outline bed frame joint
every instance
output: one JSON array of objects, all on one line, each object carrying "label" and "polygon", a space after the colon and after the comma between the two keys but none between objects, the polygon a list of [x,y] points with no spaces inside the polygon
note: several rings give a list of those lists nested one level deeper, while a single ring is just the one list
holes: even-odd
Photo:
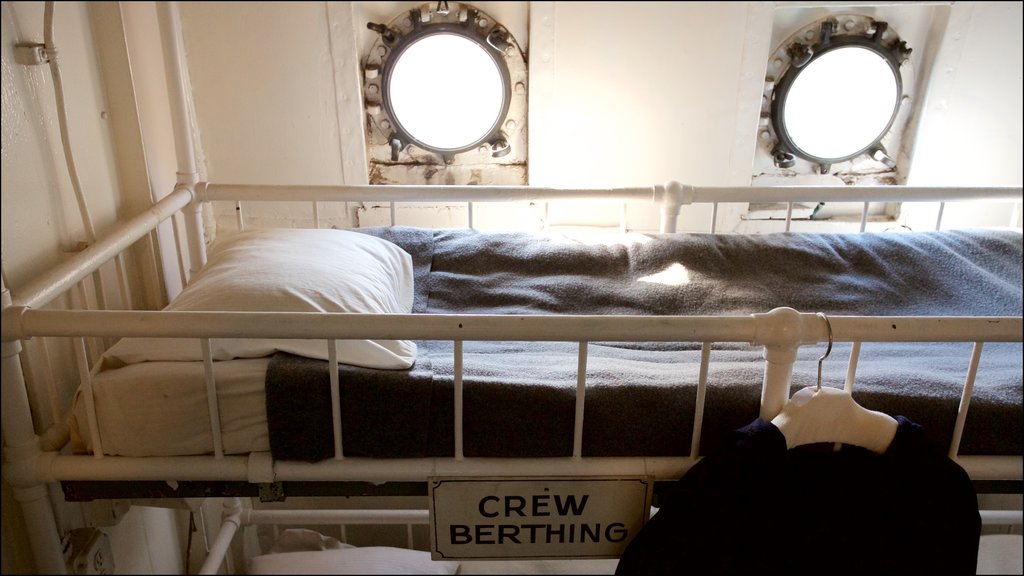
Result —
[{"label": "bed frame joint", "polygon": [[270,502],[281,502],[285,501],[284,488],[282,482],[273,482],[269,483],[259,483],[259,497],[260,501],[265,503]]}]

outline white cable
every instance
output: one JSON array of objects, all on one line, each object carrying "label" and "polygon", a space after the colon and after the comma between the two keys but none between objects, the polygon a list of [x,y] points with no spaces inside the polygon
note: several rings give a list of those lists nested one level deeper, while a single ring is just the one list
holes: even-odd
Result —
[{"label": "white cable", "polygon": [[[72,151],[69,134],[65,99],[63,86],[56,49],[53,38],[54,18],[53,20],[54,2],[47,1],[44,8],[44,50],[46,54],[54,85],[54,90],[62,147],[68,170],[68,174],[73,188],[83,224],[87,244],[91,245],[96,243],[96,235],[91,214],[82,189]],[[95,294],[98,308],[106,309],[105,289],[101,274],[98,269],[93,275],[95,286]]]},{"label": "white cable", "polygon": [[54,84],[57,112],[62,144],[71,182],[80,211],[86,236],[86,241],[91,244],[95,242],[96,238],[95,231],[89,209],[82,190],[72,152],[68,133],[66,108],[62,81],[57,54],[57,50],[53,42],[53,2],[49,1],[45,3],[44,16],[44,46]]}]

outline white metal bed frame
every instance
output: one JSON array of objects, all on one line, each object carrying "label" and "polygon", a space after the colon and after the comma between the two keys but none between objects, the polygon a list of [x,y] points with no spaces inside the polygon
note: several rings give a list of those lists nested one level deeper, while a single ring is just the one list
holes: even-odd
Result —
[{"label": "white metal bed frame", "polygon": [[[431,476],[567,476],[646,475],[662,480],[679,478],[696,458],[583,458],[581,446],[586,390],[587,343],[591,341],[682,341],[703,343],[691,454],[698,455],[711,343],[743,342],[764,346],[765,366],[760,417],[771,419],[786,402],[797,348],[827,340],[826,327],[815,313],[783,309],[743,317],[553,316],[375,315],[370,319],[350,314],[175,312],[118,310],[48,310],[44,308],[180,211],[184,213],[191,273],[198,271],[205,262],[201,205],[207,201],[302,201],[315,202],[373,201],[546,201],[589,198],[626,201],[651,201],[661,205],[661,231],[674,232],[681,206],[699,202],[789,202],[829,200],[865,202],[862,231],[870,201],[949,201],[988,198],[1021,199],[1021,188],[813,187],[732,188],[687,186],[674,182],[652,187],[600,190],[517,187],[357,186],[243,186],[200,182],[194,164],[181,71],[180,32],[173,6],[160,5],[165,46],[180,174],[174,191],[147,211],[124,223],[79,254],[11,293],[3,286],[2,364],[3,472],[21,506],[39,571],[60,574],[66,570],[46,484],[65,480],[162,481],[239,481],[260,484],[288,481],[420,482]],[[455,342],[455,457],[383,460],[345,457],[336,382],[334,400],[335,458],[318,463],[274,462],[268,453],[225,455],[221,443],[209,339],[226,337],[323,339],[333,355],[336,339],[435,339]],[[89,410],[89,427],[96,450],[92,456],[58,454],[68,435],[58,425],[37,436],[20,359],[21,341],[36,337],[68,337],[73,339],[87,404],[91,393],[86,339],[130,336],[199,338],[204,345],[211,424],[214,432],[213,455],[140,458],[103,456],[94,413]],[[468,458],[463,455],[461,358],[462,342],[469,340],[578,341],[580,350],[572,457],[535,459]],[[876,317],[830,316],[833,341],[853,343],[845,388],[852,390],[861,342],[974,342],[950,453],[976,480],[1022,480],[1022,456],[958,456],[958,447],[984,342],[1022,342],[1021,317]]]}]

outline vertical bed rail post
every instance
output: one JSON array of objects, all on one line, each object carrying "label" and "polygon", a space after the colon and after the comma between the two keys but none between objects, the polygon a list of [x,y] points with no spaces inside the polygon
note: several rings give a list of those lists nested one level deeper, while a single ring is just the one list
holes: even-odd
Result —
[{"label": "vertical bed rail post", "polygon": [[955,458],[958,454],[960,443],[962,436],[970,403],[973,394],[973,390],[984,342],[974,342],[974,345],[962,394],[958,410],[948,455],[951,458]]},{"label": "vertical bed rail post", "polygon": [[859,341],[853,341],[849,357],[846,378],[844,382],[844,390],[847,392],[852,393],[853,388],[856,377],[856,373],[859,361],[860,352],[862,343]]},{"label": "vertical bed rail post", "polygon": [[203,337],[200,341],[202,350],[209,415],[215,458],[220,459],[224,457],[222,430],[219,412],[219,406],[216,382],[214,374],[211,340]]},{"label": "vertical bed rail post", "polygon": [[340,378],[338,370],[337,352],[336,339],[328,339],[328,359],[329,381],[331,388],[332,418],[334,445],[334,459],[343,459],[343,446],[340,393]]},{"label": "vertical bed rail post", "polygon": [[[13,489],[14,496],[20,505],[37,571],[43,574],[62,574],[66,573],[56,520],[46,485],[36,479],[35,464],[42,454],[39,439],[35,433],[25,381],[20,361],[21,340],[3,340],[2,345],[2,394],[0,408],[2,413],[3,451],[3,476]],[[5,284],[0,279],[0,289],[2,293],[2,309],[6,312],[12,305],[12,298]]]},{"label": "vertical bed rail post", "polygon": [[705,403],[707,386],[707,381],[711,348],[711,342],[703,342],[701,352],[701,360],[696,398],[694,412],[694,420],[691,443],[690,458],[695,459],[699,457]]},{"label": "vertical bed rail post", "polygon": [[463,340],[457,340],[453,342],[454,346],[453,354],[454,374],[454,397],[453,402],[454,420],[453,424],[454,444],[454,456],[456,460],[462,460],[464,456],[463,421]]},{"label": "vertical bed rail post", "polygon": [[940,202],[938,208],[937,217],[936,215],[935,231],[941,230],[942,221],[944,216],[945,206],[945,202]]},{"label": "vertical bed rail post", "polygon": [[94,457],[103,458],[103,451],[96,410],[88,358],[86,350],[84,337],[76,337],[74,341],[74,350],[82,388],[83,397],[86,409],[87,421]]},{"label": "vertical bed rail post", "polygon": [[578,459],[582,458],[583,429],[585,408],[586,380],[586,376],[588,353],[588,342],[584,341],[580,341],[578,351],[578,365],[576,395],[575,406],[574,429],[573,448],[573,458]]}]

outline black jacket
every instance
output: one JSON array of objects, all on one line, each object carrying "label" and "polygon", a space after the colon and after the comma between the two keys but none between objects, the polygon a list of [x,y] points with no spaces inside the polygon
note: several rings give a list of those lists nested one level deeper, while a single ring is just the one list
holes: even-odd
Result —
[{"label": "black jacket", "polygon": [[926,443],[919,425],[899,416],[897,432],[885,455],[849,445],[834,453],[831,445],[813,445],[787,450],[785,438],[775,425],[760,419],[735,432],[734,443],[726,450],[703,458],[661,497],[659,511],[630,543],[618,563],[617,574],[800,573],[825,574],[936,574],[975,573],[981,525],[975,490],[966,472],[941,451]]}]

